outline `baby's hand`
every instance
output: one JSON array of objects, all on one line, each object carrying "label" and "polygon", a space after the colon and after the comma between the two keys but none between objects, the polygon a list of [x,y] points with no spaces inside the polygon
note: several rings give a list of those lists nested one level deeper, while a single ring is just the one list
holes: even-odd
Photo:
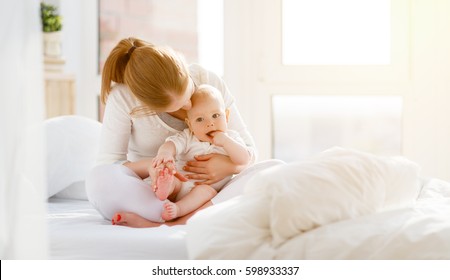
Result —
[{"label": "baby's hand", "polygon": [[172,163],[174,162],[174,158],[172,155],[168,154],[159,154],[153,158],[152,163],[153,168],[157,168],[159,166],[163,164],[165,165],[170,162]]},{"label": "baby's hand", "polygon": [[229,139],[229,136],[224,132],[220,131],[216,131],[212,133],[211,132],[212,139],[212,143],[217,146],[221,147],[224,146],[225,142]]}]

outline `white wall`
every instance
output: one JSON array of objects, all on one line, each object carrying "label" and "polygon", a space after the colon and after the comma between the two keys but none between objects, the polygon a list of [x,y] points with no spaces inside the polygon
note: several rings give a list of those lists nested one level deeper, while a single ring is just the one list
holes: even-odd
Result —
[{"label": "white wall", "polygon": [[76,1],[70,0],[53,0],[52,2],[58,4],[60,13],[63,17],[63,41],[62,52],[66,60],[65,71],[76,75],[76,86],[77,90],[76,101],[76,111],[78,115],[82,115],[90,118],[97,119],[97,96],[100,91],[100,77],[98,73],[97,63],[98,59],[98,5],[96,0],[80,0]]},{"label": "white wall", "polygon": [[450,1],[442,0],[413,0],[411,10],[411,79],[408,102],[405,113],[404,144],[404,153],[421,164],[425,174],[450,180],[450,114],[448,109],[450,104],[450,36]]},{"label": "white wall", "polygon": [[224,4],[225,55],[224,76],[240,107],[243,117],[255,138],[260,154],[260,160],[272,157],[271,96],[275,94],[296,94],[306,92],[319,95],[330,94],[374,94],[385,95],[394,94],[402,96],[404,101],[403,124],[403,154],[421,165],[423,176],[432,176],[450,180],[450,117],[447,109],[450,103],[450,10],[450,1],[442,0],[392,0],[393,42],[393,63],[386,67],[361,68],[355,67],[340,68],[326,67],[284,67],[279,60],[281,40],[280,21],[281,0],[226,0]]}]

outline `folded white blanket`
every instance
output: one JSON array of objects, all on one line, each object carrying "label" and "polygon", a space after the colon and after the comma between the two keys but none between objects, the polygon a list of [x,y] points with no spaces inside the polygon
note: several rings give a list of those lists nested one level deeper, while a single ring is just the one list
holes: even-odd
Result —
[{"label": "folded white blanket", "polygon": [[208,258],[219,259],[260,259],[275,258],[278,247],[293,237],[320,226],[346,219],[350,219],[378,212],[384,210],[402,207],[415,201],[419,192],[419,167],[411,161],[397,157],[381,157],[357,151],[339,148],[333,148],[309,160],[276,166],[261,172],[248,182],[244,194],[230,201],[212,207],[195,215],[188,223],[188,250],[191,258],[204,259]]}]

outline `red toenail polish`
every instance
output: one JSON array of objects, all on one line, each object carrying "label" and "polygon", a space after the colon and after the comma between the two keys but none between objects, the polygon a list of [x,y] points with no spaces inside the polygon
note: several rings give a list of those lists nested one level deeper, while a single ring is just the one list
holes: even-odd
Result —
[{"label": "red toenail polish", "polygon": [[117,217],[117,221],[120,221],[121,219],[121,215],[118,214]]}]

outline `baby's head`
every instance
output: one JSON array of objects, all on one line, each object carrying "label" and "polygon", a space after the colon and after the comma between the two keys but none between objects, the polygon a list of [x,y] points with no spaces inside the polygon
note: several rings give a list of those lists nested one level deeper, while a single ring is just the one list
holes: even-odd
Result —
[{"label": "baby's head", "polygon": [[193,133],[200,141],[208,142],[212,142],[211,133],[217,131],[226,132],[227,128],[228,117],[229,111],[226,109],[222,95],[218,89],[209,85],[200,85],[193,94],[191,98],[192,105],[191,109],[187,111],[187,117],[186,122]]}]

